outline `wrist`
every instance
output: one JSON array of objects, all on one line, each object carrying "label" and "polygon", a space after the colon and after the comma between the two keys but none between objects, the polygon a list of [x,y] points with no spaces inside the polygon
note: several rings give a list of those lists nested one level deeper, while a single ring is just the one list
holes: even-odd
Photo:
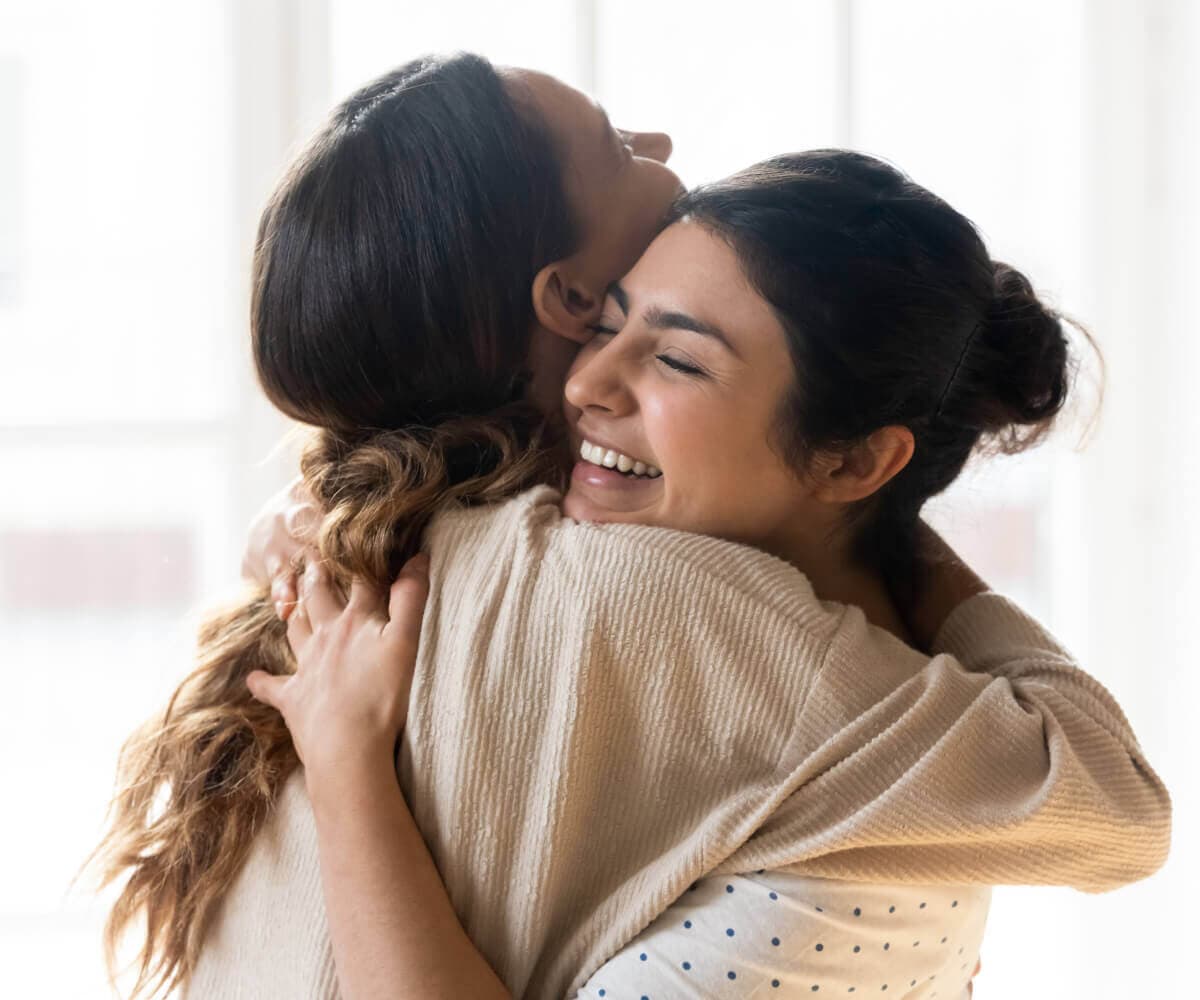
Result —
[{"label": "wrist", "polygon": [[314,804],[326,802],[339,805],[364,793],[395,784],[397,780],[393,744],[380,740],[367,743],[357,743],[334,752],[326,752],[305,762],[305,780],[309,795]]}]

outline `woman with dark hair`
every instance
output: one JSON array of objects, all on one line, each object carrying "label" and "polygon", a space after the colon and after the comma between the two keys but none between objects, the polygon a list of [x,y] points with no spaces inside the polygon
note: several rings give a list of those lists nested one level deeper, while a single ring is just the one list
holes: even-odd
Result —
[{"label": "woman with dark hair", "polygon": [[[614,753],[603,769],[621,775],[623,801],[638,802],[651,777],[672,776],[671,802],[708,805],[699,783],[717,780],[702,747],[721,713],[767,713],[764,658],[750,653],[726,682],[730,702],[688,704],[696,673],[709,694],[722,683],[704,671],[671,672],[652,650],[669,641],[693,649],[689,635],[649,631],[666,599],[640,585],[639,573],[691,550],[692,573],[725,577],[761,599],[812,588],[791,612],[804,625],[778,644],[797,647],[819,634],[830,642],[796,666],[807,680],[796,721],[806,746],[766,819],[747,825],[751,836],[614,953],[579,970],[566,996],[700,996],[890,992],[912,997],[964,996],[976,964],[992,884],[1058,878],[1094,892],[1150,873],[1165,854],[1169,803],[1110,696],[1004,597],[978,592],[932,635],[913,636],[888,603],[884,579],[918,580],[919,511],[982,446],[1015,453],[1041,438],[1067,399],[1073,366],[1060,317],[1042,305],[1019,271],[991,259],[969,220],[892,168],[862,154],[827,149],[777,158],[687,194],[631,273],[612,286],[592,339],[579,353],[565,386],[565,413],[576,462],[565,496],[541,486],[527,493],[519,524],[542,559],[627,560],[629,629],[607,639],[626,661],[664,667],[662,678],[628,669],[611,685],[635,707],[614,718],[585,668],[577,681],[541,674],[512,681],[527,700],[538,682],[579,687],[562,698],[593,746],[631,738],[640,757],[687,746],[689,786],[669,757],[642,765]],[[312,560],[302,610],[288,626],[300,668],[291,678],[251,675],[252,689],[287,717],[308,771],[338,976],[348,997],[394,996],[402,983],[423,983],[415,995],[513,995],[455,923],[462,884],[438,871],[447,851],[444,822],[465,820],[478,784],[435,795],[438,808],[414,823],[392,773],[392,742],[406,724],[401,784],[438,759],[421,748],[465,738],[503,788],[511,775],[491,733],[521,696],[463,710],[470,717],[451,733],[425,708],[441,684],[470,698],[474,677],[464,656],[418,656],[418,642],[441,644],[445,607],[420,629],[427,570],[409,566],[387,600],[356,580],[348,604]],[[627,830],[605,809],[603,826],[571,845],[553,840],[583,881],[615,856],[602,842]],[[538,593],[512,603],[537,620],[563,618],[578,595]],[[480,548],[494,554],[510,524],[498,513],[443,514],[480,527]],[[711,578],[671,587],[701,618],[713,608]],[[436,526],[429,537],[435,580],[462,567]],[[637,684],[677,686],[685,707],[628,693]],[[973,669],[916,652],[901,640],[959,654]],[[568,773],[559,784],[560,802],[592,789]],[[1086,848],[1097,868],[1085,874],[1069,843]],[[476,598],[490,607],[497,587],[480,577]],[[417,829],[429,832],[436,868]],[[1095,828],[1118,796],[1125,804]]]},{"label": "woman with dark hair", "polygon": [[[336,774],[335,761],[357,765],[360,747],[390,746],[403,722],[399,778],[447,892],[422,904],[458,952],[421,970],[419,994],[474,995],[484,984],[531,996],[559,996],[576,988],[704,874],[767,869],[832,880],[987,886],[995,882],[1051,882],[1095,890],[1140,878],[1161,865],[1168,803],[1112,699],[1051,640],[1002,598],[966,601],[937,635],[913,635],[901,619],[883,581],[901,557],[809,545],[807,562],[768,554],[803,510],[841,514],[900,476],[921,438],[944,444],[920,489],[949,481],[984,432],[1002,431],[1001,415],[1040,424],[1062,405],[1060,398],[996,412],[991,421],[948,432],[898,411],[889,431],[824,469],[820,494],[797,486],[768,461],[774,434],[740,439],[737,450],[713,452],[711,467],[739,479],[752,519],[690,503],[689,470],[626,433],[595,434],[605,452],[591,469],[576,467],[568,499],[629,525],[576,524],[559,516],[553,484],[563,485],[558,426],[544,417],[579,342],[601,349],[576,376],[631,338],[588,339],[619,306],[603,289],[630,267],[663,218],[678,181],[639,142],[663,151],[663,139],[619,135],[583,96],[534,73],[497,74],[480,59],[411,64],[346,101],[266,209],[254,266],[253,336],[261,382],[276,405],[321,428],[302,461],[305,482],[322,513],[312,570],[331,614],[353,577],[385,589],[423,544],[433,555],[431,592],[411,706],[396,690],[353,721],[359,740],[313,741],[291,714],[295,743],[272,708],[255,701],[245,687],[253,671],[288,675],[295,668],[287,644],[305,645],[303,616],[283,629],[264,586],[201,633],[201,666],[126,748],[116,818],[105,846],[110,876],[131,874],[110,920],[110,942],[139,914],[148,920],[139,986],[187,978],[193,995],[328,996],[336,988],[315,876],[318,835],[305,787]],[[731,431],[772,399],[800,362],[785,352],[744,399]],[[639,364],[666,378],[704,369],[676,353],[641,354]],[[678,330],[684,312],[658,304],[633,342],[650,351],[651,331]],[[914,408],[946,374],[933,362],[906,405]],[[928,658],[905,645],[942,643],[959,657]],[[395,655],[411,635],[373,627]],[[960,347],[944,316],[937,351]],[[1005,727],[1003,747],[984,747],[979,734]],[[332,920],[341,978],[344,925]],[[945,302],[966,309],[979,286]],[[771,241],[739,252],[770,258]],[[413,573],[397,586],[399,613]]]}]

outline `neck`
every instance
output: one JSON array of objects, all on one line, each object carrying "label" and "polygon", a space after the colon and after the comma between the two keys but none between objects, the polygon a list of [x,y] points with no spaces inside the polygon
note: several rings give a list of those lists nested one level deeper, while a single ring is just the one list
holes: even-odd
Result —
[{"label": "neck", "polygon": [[808,576],[818,599],[856,606],[862,610],[869,623],[887,631],[908,644],[915,646],[916,642],[894,602],[880,573],[856,564],[851,557],[848,546],[842,538],[790,538],[776,554],[790,562]]}]

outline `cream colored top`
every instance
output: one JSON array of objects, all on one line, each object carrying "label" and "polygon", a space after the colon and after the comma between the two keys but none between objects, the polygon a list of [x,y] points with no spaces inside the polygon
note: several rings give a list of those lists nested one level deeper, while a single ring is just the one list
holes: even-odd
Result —
[{"label": "cream colored top", "polygon": [[[556,491],[539,486],[500,506],[444,511],[427,532],[432,585],[399,765],[401,786],[466,931],[516,997],[569,997],[702,876],[771,870],[854,882],[918,885],[1058,884],[1096,893],[1145,877],[1162,866],[1169,843],[1170,801],[1115,701],[1047,633],[1000,594],[979,594],[954,611],[939,634],[932,659],[867,623],[859,608],[818,600],[804,574],[759,550],[703,536],[647,526],[576,523],[561,516]],[[335,997],[336,989],[322,904],[313,822],[299,774],[288,785],[210,935],[189,996]]]}]

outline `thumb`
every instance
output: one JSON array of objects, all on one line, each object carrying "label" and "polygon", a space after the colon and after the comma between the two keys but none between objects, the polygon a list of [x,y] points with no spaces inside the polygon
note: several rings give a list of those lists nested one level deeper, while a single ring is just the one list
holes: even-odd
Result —
[{"label": "thumb", "polygon": [[288,678],[284,676],[273,675],[261,670],[254,670],[246,678],[246,684],[252,696],[257,700],[282,711],[282,700],[283,690]]}]

